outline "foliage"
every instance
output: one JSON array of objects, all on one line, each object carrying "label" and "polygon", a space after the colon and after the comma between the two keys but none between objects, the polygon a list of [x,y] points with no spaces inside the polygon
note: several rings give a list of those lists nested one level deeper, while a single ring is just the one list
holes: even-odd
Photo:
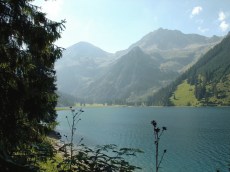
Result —
[{"label": "foliage", "polygon": [[[114,144],[99,146],[94,147],[96,148],[90,148],[83,144],[79,145],[84,138],[81,138],[77,146],[78,147],[74,147],[74,143],[73,141],[74,135],[76,131],[76,127],[77,123],[81,120],[80,116],[84,111],[81,109],[77,110],[71,107],[70,106],[71,114],[71,120],[66,116],[70,129],[70,141],[65,144],[59,149],[64,152],[64,160],[57,165],[58,171],[73,171],[86,172],[111,171],[111,172],[115,171],[119,171],[130,172],[136,169],[141,169],[141,168],[130,164],[129,162],[125,160],[125,157],[130,156],[136,156],[137,153],[142,153],[142,151],[138,149],[128,148],[119,148]],[[67,142],[69,137],[65,136],[67,140]]]},{"label": "foliage", "polygon": [[74,165],[76,165],[76,170],[79,171],[89,172],[104,171],[124,171],[126,172],[133,171],[136,169],[141,169],[141,168],[130,164],[128,161],[126,161],[124,157],[129,156],[136,156],[137,153],[143,152],[138,149],[127,148],[123,148],[117,149],[119,148],[115,145],[111,144],[110,145],[98,146],[94,149],[92,149],[83,145],[83,146],[75,156],[75,161]]},{"label": "foliage", "polygon": [[[76,152],[72,158],[72,162],[70,158],[71,157],[66,157],[66,159],[58,165],[59,169],[59,171],[73,171],[86,172],[109,171],[113,172],[114,171],[119,171],[130,172],[141,168],[130,164],[129,162],[125,160],[125,157],[130,156],[136,156],[137,153],[143,152],[138,149],[126,148],[121,148],[119,149],[116,145],[112,144],[108,145],[98,146],[94,148],[90,148],[82,144]],[[68,165],[70,162],[70,160],[72,165],[70,170]]]},{"label": "foliage", "polygon": [[39,168],[40,171],[49,172],[58,172],[58,170],[57,166],[60,162],[64,161],[63,160],[62,156],[58,153],[56,154],[51,158],[49,158],[45,161],[40,161],[38,162]]},{"label": "foliage", "polygon": [[72,122],[71,124],[68,118],[68,116],[66,116],[66,118],[68,122],[68,124],[70,128],[71,134],[70,139],[70,143],[69,143],[66,145],[70,147],[70,153],[69,160],[70,170],[72,170],[72,166],[74,159],[73,160],[74,154],[74,142],[73,144],[74,135],[76,131],[76,127],[77,123],[81,120],[80,116],[84,111],[81,109],[77,111],[71,107],[70,108],[72,116]]},{"label": "foliage", "polygon": [[[72,157],[67,155],[66,159],[58,165],[59,169],[59,171],[75,171],[84,172],[111,171],[111,172],[120,171],[129,172],[134,171],[137,169],[141,169],[140,167],[132,165],[127,161],[126,162],[125,157],[130,156],[136,156],[137,153],[142,153],[142,151],[138,149],[128,148],[121,148],[119,149],[116,145],[112,144],[108,145],[98,146],[94,148],[90,148],[82,144],[77,148],[79,149],[75,151],[74,157],[73,155]],[[71,168],[68,167],[71,162]]]},{"label": "foliage", "polygon": [[34,143],[30,145],[24,145],[24,148],[22,152],[21,148],[17,153],[16,151],[13,155],[14,160],[18,161],[16,162],[25,161],[22,163],[27,164],[33,164],[34,166],[38,166],[38,162],[43,162],[50,158],[51,158],[54,156],[55,152],[52,145],[51,146],[50,142],[45,139],[41,142]]},{"label": "foliage", "polygon": [[41,142],[31,143],[30,145],[26,144],[19,146],[21,147],[17,151],[13,152],[11,156],[7,155],[3,156],[0,153],[0,166],[1,170],[5,171],[37,171],[41,171],[42,170],[40,164],[49,161],[51,161],[56,153],[51,144],[47,139],[43,139]]},{"label": "foliage", "polygon": [[61,57],[62,49],[52,44],[61,36],[60,34],[64,27],[64,21],[56,22],[47,19],[44,13],[40,12],[38,7],[31,4],[31,0],[0,0],[0,50],[0,105],[1,109],[0,114],[0,153],[4,158],[6,154],[12,157],[15,152],[27,150],[27,146],[41,141],[40,135],[43,133],[44,125],[49,123],[55,121],[56,115],[55,108],[57,99],[55,81],[55,75],[54,64],[57,59]]}]

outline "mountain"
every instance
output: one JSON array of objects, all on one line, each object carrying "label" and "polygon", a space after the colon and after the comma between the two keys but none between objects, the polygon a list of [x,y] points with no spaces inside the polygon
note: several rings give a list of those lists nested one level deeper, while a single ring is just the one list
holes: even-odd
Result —
[{"label": "mountain", "polygon": [[209,38],[201,35],[195,34],[185,34],[180,31],[176,30],[170,30],[161,28],[157,30],[150,33],[145,36],[138,42],[130,46],[130,48],[134,46],[138,46],[142,48],[146,52],[151,55],[159,54],[162,58],[163,56],[165,60],[162,64],[161,62],[160,68],[167,70],[171,70],[183,73],[185,71],[190,67],[204,54],[211,48],[215,45],[221,41],[221,37],[214,36]]},{"label": "mountain", "polygon": [[141,40],[130,46],[130,48],[137,46],[138,46],[149,52],[156,50],[161,50],[163,51],[175,49],[184,49],[193,46],[197,45],[195,46],[203,45],[216,42],[220,40],[218,36],[214,36],[210,38],[196,34],[185,34],[180,31],[176,30],[172,30],[164,29],[161,28],[148,34],[141,39]]},{"label": "mountain", "polygon": [[77,92],[78,92],[85,87],[96,77],[100,76],[100,75],[109,63],[111,63],[112,59],[113,59],[113,55],[89,43],[84,42],[80,42],[72,46],[63,51],[63,55],[61,59],[60,59],[56,62],[55,66],[57,73],[57,84],[58,88],[61,92],[69,94],[75,96]]},{"label": "mountain", "polygon": [[177,79],[176,81],[165,88],[162,89],[157,93],[155,95],[148,98],[148,104],[175,105],[191,105],[195,106],[204,105],[230,105],[230,91],[229,87],[230,83],[230,33],[222,41],[209,51],[194,65],[186,72]]},{"label": "mountain", "polygon": [[88,64],[90,61],[90,65],[96,65],[106,60],[107,60],[107,58],[113,55],[89,43],[85,42],[80,42],[78,43],[73,45],[69,47],[65,50],[63,51],[63,55],[61,59],[56,63],[56,66],[58,69],[63,67],[72,66],[78,66]]},{"label": "mountain", "polygon": [[204,54],[211,48],[218,43],[219,43],[222,38],[215,36],[210,38],[194,34],[185,34],[176,30],[159,29],[148,34],[125,50],[112,54],[105,51],[89,43],[84,42],[80,42],[64,50],[62,59],[58,60],[55,66],[57,73],[57,82],[58,90],[64,93],[70,94],[79,100],[91,102],[118,102],[122,103],[133,102],[143,102],[147,95],[152,94],[164,86],[170,83],[174,79],[190,67]]},{"label": "mountain", "polygon": [[124,100],[128,102],[132,101],[139,96],[143,95],[148,91],[155,90],[171,82],[173,78],[175,78],[178,74],[175,72],[168,72],[160,70],[158,61],[154,60],[151,56],[145,53],[139,47],[135,47],[125,55],[118,59],[116,63],[114,63],[106,73],[99,78],[92,82],[87,91],[87,95],[88,95],[87,99],[91,99],[94,101],[104,102],[114,100]]},{"label": "mountain", "polygon": [[197,61],[200,56],[204,54],[211,48],[216,44],[220,42],[223,38],[215,36],[209,38],[209,37],[202,36],[197,34],[185,34],[180,31],[176,30],[172,30],[164,29],[160,28],[160,29],[154,31],[150,33],[145,36],[140,40],[133,44],[126,50],[118,52],[117,53],[118,56],[126,53],[134,47],[139,46],[142,50],[150,55],[156,59],[161,60],[160,68],[166,70],[170,70],[179,72],[183,72],[193,65]]}]

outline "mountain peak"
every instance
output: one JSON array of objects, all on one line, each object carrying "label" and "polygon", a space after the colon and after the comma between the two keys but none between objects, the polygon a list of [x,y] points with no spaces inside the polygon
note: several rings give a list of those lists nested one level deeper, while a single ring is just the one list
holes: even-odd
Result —
[{"label": "mountain peak", "polygon": [[70,58],[80,57],[95,58],[100,58],[107,57],[111,54],[105,51],[100,48],[97,47],[90,43],[81,41],[69,47],[65,50],[63,52],[63,57],[68,56]]},{"label": "mountain peak", "polygon": [[81,45],[90,46],[94,46],[94,45],[88,42],[82,41],[79,42],[74,45]]},{"label": "mountain peak", "polygon": [[220,41],[222,39],[219,37],[215,37],[215,39],[196,34],[185,34],[178,30],[171,30],[160,28],[159,29],[152,32],[151,32],[145,36],[139,41],[131,46],[130,45],[130,49],[136,46],[138,46],[144,50],[145,52],[146,50],[149,52],[156,50],[163,50],[182,49],[192,45],[200,45],[212,43]]},{"label": "mountain peak", "polygon": [[92,44],[88,42],[81,41],[77,43],[72,45],[73,46],[71,46],[66,49],[76,48],[85,49],[92,48],[96,49],[94,48],[101,49]]},{"label": "mountain peak", "polygon": [[136,58],[139,59],[137,58],[148,56],[145,52],[144,54],[144,51],[138,46],[133,47],[126,55],[123,56],[128,57],[133,59]]},{"label": "mountain peak", "polygon": [[172,33],[183,34],[181,31],[177,30],[172,30],[161,28],[160,28],[150,33]]},{"label": "mountain peak", "polygon": [[152,59],[150,55],[146,54],[139,46],[137,46],[133,48],[126,54],[124,55],[119,59],[122,61],[127,61],[127,63],[137,63],[141,64],[147,62],[145,63],[149,63],[151,60],[151,64],[154,61],[155,63],[155,60]]}]

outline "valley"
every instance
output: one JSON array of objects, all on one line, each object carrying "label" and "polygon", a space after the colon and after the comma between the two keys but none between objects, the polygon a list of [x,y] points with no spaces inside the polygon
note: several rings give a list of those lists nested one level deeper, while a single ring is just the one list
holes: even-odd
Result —
[{"label": "valley", "polygon": [[[80,42],[66,49],[63,53],[63,57],[57,62],[55,67],[57,71],[57,86],[59,92],[71,96],[72,103],[90,103],[126,105],[179,105],[170,97],[174,94],[171,92],[167,98],[169,103],[157,103],[151,102],[151,96],[155,97],[161,89],[170,86],[170,84],[193,67],[203,56],[224,38],[215,36],[209,38],[195,34],[185,34],[179,31],[161,28],[148,34],[125,50],[119,51],[115,53],[109,53],[87,42]],[[201,101],[188,102],[183,100],[182,105],[196,105],[193,103]],[[218,102],[213,104],[219,104]]]},{"label": "valley", "polygon": [[75,98],[75,103],[90,103],[132,105],[158,105],[153,103],[149,103],[149,97],[157,93],[160,89],[168,86],[178,77],[189,69],[207,52],[222,40],[224,38],[215,36],[211,37],[207,37],[195,34],[185,34],[177,30],[170,30],[161,28],[148,34],[125,50],[122,50],[115,53],[109,53],[87,42],[80,42],[66,49],[63,53],[63,57],[59,60],[57,62],[55,67],[57,71],[57,83],[58,91],[71,96]]}]

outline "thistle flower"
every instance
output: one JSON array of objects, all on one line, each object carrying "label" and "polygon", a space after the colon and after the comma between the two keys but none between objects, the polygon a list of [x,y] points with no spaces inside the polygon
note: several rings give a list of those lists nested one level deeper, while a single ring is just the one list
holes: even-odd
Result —
[{"label": "thistle flower", "polygon": [[154,120],[150,122],[152,123],[150,124],[152,124],[155,128],[157,124],[155,120]]},{"label": "thistle flower", "polygon": [[156,128],[153,130],[157,133],[161,132],[160,131],[160,128]]}]

